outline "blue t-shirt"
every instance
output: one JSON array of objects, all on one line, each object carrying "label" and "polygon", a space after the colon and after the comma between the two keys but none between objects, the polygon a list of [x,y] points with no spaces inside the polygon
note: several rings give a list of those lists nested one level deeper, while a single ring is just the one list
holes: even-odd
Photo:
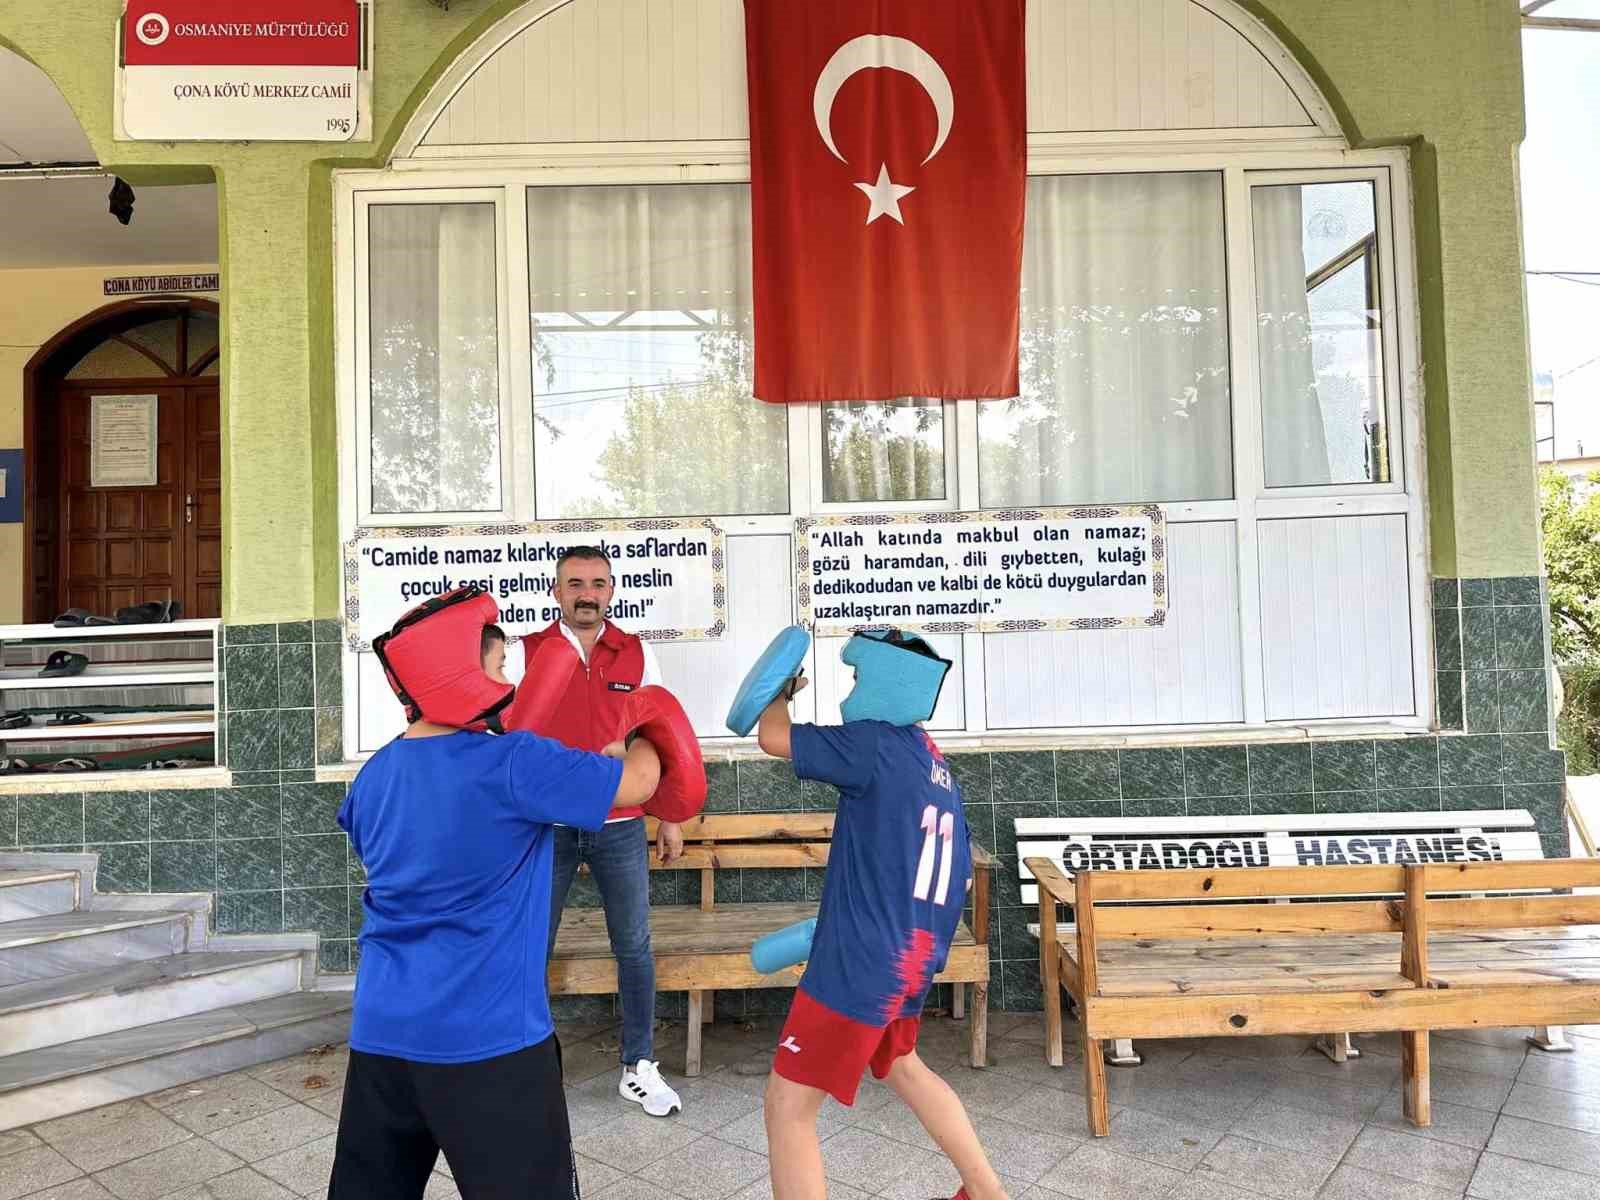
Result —
[{"label": "blue t-shirt", "polygon": [[463,731],[434,737],[393,739],[360,770],[337,817],[368,873],[350,1045],[358,1051],[426,1062],[469,1062],[513,1052],[538,1043],[554,1032],[545,988],[552,854],[551,823],[596,830],[602,826],[621,780],[622,763],[522,731],[500,736]]},{"label": "blue t-shirt", "polygon": [[879,1027],[920,1013],[933,976],[944,967],[952,940],[960,922],[971,872],[971,852],[960,792],[942,755],[921,728],[858,720],[839,726],[796,725],[791,728],[791,752],[796,775],[839,787],[838,810],[811,954],[799,985],[813,999],[858,1022]]}]

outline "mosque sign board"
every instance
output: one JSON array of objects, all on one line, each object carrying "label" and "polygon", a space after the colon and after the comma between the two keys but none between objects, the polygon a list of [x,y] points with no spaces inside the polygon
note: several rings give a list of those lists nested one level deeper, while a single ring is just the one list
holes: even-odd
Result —
[{"label": "mosque sign board", "polygon": [[118,85],[115,89],[118,138],[139,141],[349,141],[370,135],[370,4],[355,0],[126,0],[119,38]]},{"label": "mosque sign board", "polygon": [[797,520],[795,543],[798,619],[819,635],[837,635],[863,628],[892,625],[932,633],[1153,628],[1164,625],[1169,592],[1165,511],[1157,504],[955,512],[849,514]]},{"label": "mosque sign board", "polygon": [[609,613],[630,632],[650,641],[720,640],[728,629],[727,556],[723,529],[707,518],[625,520],[569,520],[534,524],[360,529],[344,546],[345,628],[349,649],[363,652],[405,612],[428,599],[473,583],[485,589],[500,606],[500,624],[513,638],[544,628],[561,615],[551,594],[558,558],[575,544],[601,547],[611,559],[615,593]]}]

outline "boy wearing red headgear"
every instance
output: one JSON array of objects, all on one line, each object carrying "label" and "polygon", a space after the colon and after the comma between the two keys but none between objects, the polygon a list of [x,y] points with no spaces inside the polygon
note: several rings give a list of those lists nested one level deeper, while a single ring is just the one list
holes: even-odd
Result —
[{"label": "boy wearing red headgear", "polygon": [[598,830],[614,803],[642,804],[654,792],[661,768],[654,748],[642,738],[604,755],[577,751],[532,733],[480,733],[518,715],[520,696],[483,663],[494,647],[495,602],[476,589],[463,589],[408,614],[373,645],[410,717],[408,729],[365,763],[337,816],[368,873],[349,1058],[329,1200],[413,1200],[422,1196],[441,1149],[464,1198],[483,1200],[578,1196],[562,1077],[545,983],[553,823]]}]

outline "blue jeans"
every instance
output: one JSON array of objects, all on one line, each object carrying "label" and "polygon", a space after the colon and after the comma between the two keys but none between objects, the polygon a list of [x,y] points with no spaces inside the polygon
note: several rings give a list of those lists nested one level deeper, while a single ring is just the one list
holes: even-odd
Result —
[{"label": "blue jeans", "polygon": [[631,1066],[641,1059],[653,1059],[653,1028],[655,1016],[655,968],[650,940],[648,844],[644,819],[638,818],[605,825],[600,831],[593,833],[563,826],[555,826],[549,947],[553,952],[566,899],[580,860],[587,863],[601,895],[610,946],[618,964],[619,996],[622,1012],[621,1062]]}]

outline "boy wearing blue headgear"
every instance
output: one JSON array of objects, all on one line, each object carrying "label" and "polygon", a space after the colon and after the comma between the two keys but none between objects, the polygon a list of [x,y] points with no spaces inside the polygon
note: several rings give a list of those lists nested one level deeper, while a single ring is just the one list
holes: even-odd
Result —
[{"label": "boy wearing blue headgear", "polygon": [[791,725],[787,703],[806,681],[793,679],[761,715],[757,740],[766,753],[792,761],[799,779],[827,782],[839,788],[838,810],[812,948],[779,1042],[764,1102],[774,1200],[814,1200],[827,1194],[815,1119],[827,1094],[851,1106],[865,1069],[888,1082],[954,1163],[963,1182],[955,1200],[1004,1200],[1005,1193],[956,1094],[915,1052],[920,1016],[932,979],[945,964],[972,875],[970,847],[959,790],[940,750],[917,723],[930,718],[950,664],[916,636],[890,630],[857,634],[845,646],[843,661],[855,669],[856,684],[841,705],[843,726]]}]

